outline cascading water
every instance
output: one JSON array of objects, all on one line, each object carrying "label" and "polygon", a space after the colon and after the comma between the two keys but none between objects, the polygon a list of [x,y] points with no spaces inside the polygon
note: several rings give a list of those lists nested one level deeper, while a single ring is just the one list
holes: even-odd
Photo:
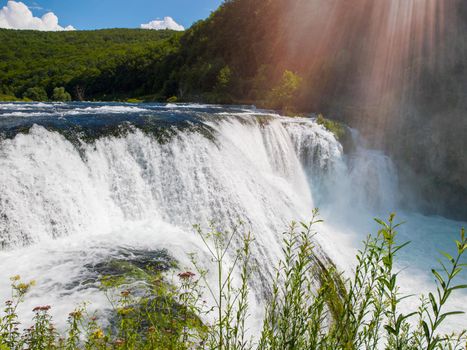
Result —
[{"label": "cascading water", "polygon": [[[260,301],[252,316],[253,330],[260,325],[263,296],[272,267],[280,256],[281,233],[291,220],[306,220],[315,206],[320,207],[326,222],[320,229],[318,254],[330,256],[342,268],[347,268],[361,237],[357,232],[365,233],[376,228],[370,224],[372,215],[385,215],[398,207],[397,173],[388,157],[357,142],[353,151],[346,155],[333,135],[310,119],[291,119],[248,108],[190,105],[148,105],[140,106],[112,104],[2,104],[0,111],[0,238],[4,250],[0,252],[4,272],[38,280],[38,285],[21,312],[26,315],[36,304],[51,303],[59,320],[78,303],[90,300],[95,308],[106,309],[106,300],[94,285],[85,282],[89,277],[88,266],[131,251],[151,251],[165,249],[184,266],[189,266],[188,252],[197,252],[201,263],[206,265],[210,263],[202,243],[193,232],[190,225],[213,220],[223,228],[233,227],[242,219],[255,236],[254,258],[259,267],[260,278],[253,285],[255,302]],[[420,243],[402,258],[412,266],[411,272],[434,265],[432,259],[424,260],[425,265],[418,265],[411,255],[435,251],[437,236],[429,228],[441,227],[450,233],[444,240],[447,246],[461,224],[440,218],[428,218],[413,214],[405,214],[410,223],[402,235]],[[0,298],[8,296],[8,275],[0,283]],[[426,275],[420,273],[419,280],[427,285]],[[427,234],[433,237],[431,243],[422,237]]]}]

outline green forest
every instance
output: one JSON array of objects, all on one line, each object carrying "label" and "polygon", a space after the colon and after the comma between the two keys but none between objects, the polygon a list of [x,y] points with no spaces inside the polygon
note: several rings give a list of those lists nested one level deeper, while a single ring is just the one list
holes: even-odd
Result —
[{"label": "green forest", "polygon": [[177,45],[177,34],[171,31],[156,31],[133,29],[111,29],[91,31],[51,32],[5,30],[0,28],[0,93],[3,99],[57,100],[67,99],[66,95],[54,94],[54,89],[63,88],[74,100],[87,99],[106,99],[106,95],[118,91],[137,95],[139,84],[144,78],[141,74],[150,63],[168,55]]}]

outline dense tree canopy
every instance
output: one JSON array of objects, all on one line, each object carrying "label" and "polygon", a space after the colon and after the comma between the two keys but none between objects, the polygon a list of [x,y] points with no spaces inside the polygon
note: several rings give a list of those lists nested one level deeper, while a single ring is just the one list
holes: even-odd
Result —
[{"label": "dense tree canopy", "polygon": [[121,92],[129,92],[136,93],[144,78],[140,74],[143,68],[149,65],[164,53],[171,46],[170,39],[175,34],[170,31],[162,31],[115,29],[92,31],[49,32],[6,30],[0,29],[0,94],[11,95],[18,97],[29,97],[27,91],[32,88],[45,90],[48,97],[52,98],[55,87],[65,87],[66,91],[72,94],[75,99],[84,98],[96,98],[105,94],[115,94]]}]

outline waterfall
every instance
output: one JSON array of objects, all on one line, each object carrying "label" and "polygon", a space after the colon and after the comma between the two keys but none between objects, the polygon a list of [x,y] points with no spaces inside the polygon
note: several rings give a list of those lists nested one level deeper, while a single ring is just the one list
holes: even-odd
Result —
[{"label": "waterfall", "polygon": [[[322,208],[327,223],[317,230],[323,233],[317,237],[317,253],[329,256],[344,268],[354,252],[346,250],[345,245],[359,246],[352,234],[357,228],[340,227],[338,217],[353,222],[357,214],[368,221],[372,215],[384,215],[398,207],[397,173],[390,159],[380,151],[367,149],[356,134],[354,150],[346,155],[336,137],[310,118],[287,118],[249,108],[227,108],[203,106],[172,106],[150,105],[143,107],[120,105],[103,106],[85,105],[34,105],[1,105],[0,128],[4,134],[0,141],[0,239],[3,249],[0,254],[5,270],[38,280],[37,291],[25,307],[26,314],[35,303],[54,303],[56,315],[60,317],[84,300],[93,302],[97,309],[107,303],[96,289],[78,281],[85,280],[88,272],[84,266],[120,254],[122,249],[165,249],[180,262],[181,267],[190,265],[187,253],[197,252],[201,263],[210,265],[206,250],[191,228],[196,223],[203,225],[212,220],[221,227],[227,229],[234,227],[242,220],[255,237],[254,259],[259,268],[259,279],[253,282],[254,298],[253,324],[260,325],[264,288],[268,286],[273,267],[281,255],[281,234],[292,220],[307,220],[314,206]],[[8,280],[0,282],[0,297],[8,294]],[[148,128],[150,124],[163,125],[164,133]],[[90,131],[90,125],[100,125],[104,128]],[[128,121],[134,124],[121,131]],[[118,128],[109,130],[116,120]],[[234,241],[234,248],[242,242]]]},{"label": "waterfall", "polygon": [[178,132],[169,143],[162,144],[137,129],[123,137],[103,137],[90,144],[84,144],[81,151],[60,134],[35,124],[27,134],[19,134],[13,139],[3,141],[0,162],[1,173],[0,202],[1,221],[0,236],[4,247],[16,247],[39,242],[46,239],[88,233],[104,233],[113,231],[125,223],[150,219],[158,219],[188,229],[192,224],[215,220],[230,227],[237,219],[248,219],[258,232],[277,230],[292,218],[305,218],[313,206],[310,192],[306,185],[306,179],[289,136],[280,122],[273,121],[262,127],[257,123],[246,125],[236,119],[226,120],[213,125],[216,140],[211,140],[196,132]]}]

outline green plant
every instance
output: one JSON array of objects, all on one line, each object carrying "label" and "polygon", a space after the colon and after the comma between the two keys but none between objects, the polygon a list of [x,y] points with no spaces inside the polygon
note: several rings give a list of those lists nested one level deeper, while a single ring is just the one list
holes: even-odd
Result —
[{"label": "green plant", "polygon": [[454,257],[445,252],[441,252],[446,259],[448,264],[440,262],[443,271],[432,270],[432,274],[436,279],[437,286],[436,291],[436,296],[429,292],[429,304],[431,311],[428,306],[422,309],[422,316],[426,315],[427,320],[422,319],[421,324],[425,338],[426,344],[426,349],[430,350],[438,348],[444,344],[449,337],[443,337],[436,333],[438,328],[447,317],[464,313],[459,311],[442,312],[443,307],[454,290],[467,289],[467,285],[453,285],[454,279],[462,270],[467,265],[460,263],[461,258],[467,250],[467,238],[462,228],[460,240],[456,241],[457,255]]},{"label": "green plant", "polygon": [[53,91],[52,100],[66,102],[71,100],[71,95],[66,91],[64,87],[55,87]]},{"label": "green plant", "polygon": [[217,76],[217,80],[216,89],[221,92],[225,92],[231,82],[232,75],[232,71],[230,67],[227,65],[220,69],[220,70]]},{"label": "green plant", "polygon": [[277,85],[271,89],[266,98],[266,104],[271,108],[280,109],[288,113],[292,113],[293,105],[295,101],[298,96],[303,80],[300,76],[293,72],[289,70],[285,70],[283,74],[281,79]]},{"label": "green plant", "polygon": [[31,87],[33,88],[28,88],[23,94],[23,98],[25,99],[29,99],[33,101],[47,101],[48,97],[46,91],[41,87]]},{"label": "green plant", "polygon": [[317,346],[319,341],[316,333],[320,331],[316,326],[323,321],[324,299],[316,300],[317,296],[314,291],[314,285],[315,269],[311,258],[313,254],[312,231],[314,225],[321,221],[317,219],[317,211],[314,211],[312,221],[308,224],[300,224],[301,229],[299,232],[297,223],[292,223],[283,240],[283,252],[284,258],[279,263],[273,285],[273,292],[272,299],[267,309],[259,349],[304,349],[310,346]]},{"label": "green plant", "polygon": [[[246,335],[246,321],[249,315],[248,308],[249,283],[252,272],[251,263],[251,244],[253,240],[250,233],[244,234],[242,238],[243,246],[239,249],[232,252],[232,245],[235,239],[239,234],[237,226],[230,232],[223,232],[211,224],[208,233],[203,232],[199,225],[195,226],[195,230],[201,238],[208,251],[215,266],[217,285],[211,286],[206,277],[208,271],[198,264],[196,255],[192,255],[192,261],[204,284],[215,303],[214,310],[216,314],[215,321],[209,328],[207,340],[208,349],[251,349],[251,340]],[[240,287],[234,287],[233,275],[238,268],[240,272]],[[228,252],[235,254],[231,266],[225,266],[225,260]]]},{"label": "green plant", "polygon": [[345,136],[346,131],[344,126],[340,123],[339,122],[328,119],[325,118],[322,114],[318,114],[316,121],[318,124],[324,126],[327,130],[331,132],[335,135],[337,139],[340,139]]}]

